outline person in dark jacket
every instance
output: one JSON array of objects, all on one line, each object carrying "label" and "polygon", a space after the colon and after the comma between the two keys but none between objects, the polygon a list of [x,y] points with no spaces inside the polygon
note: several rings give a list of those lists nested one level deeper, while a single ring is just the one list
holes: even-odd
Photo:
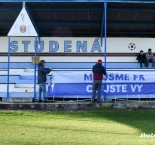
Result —
[{"label": "person in dark jacket", "polygon": [[[46,75],[50,73],[52,69],[48,68],[44,68],[45,64],[45,61],[43,60],[41,60],[38,65],[38,77],[39,91],[39,102],[43,102],[42,101],[46,102],[46,79],[47,81]],[[42,94],[43,92],[43,96],[42,98]]]},{"label": "person in dark jacket", "polygon": [[147,65],[147,69],[149,67],[149,63],[152,63],[152,67],[154,67],[155,59],[153,52],[152,54],[152,49],[150,47],[148,50],[148,53],[146,53],[146,58],[147,62],[146,60]]},{"label": "person in dark jacket", "polygon": [[92,103],[95,103],[96,92],[97,94],[97,103],[100,103],[101,95],[101,90],[103,75],[106,75],[106,71],[104,67],[102,65],[102,61],[100,58],[93,67],[92,72],[93,70],[93,88],[92,99]]},{"label": "person in dark jacket", "polygon": [[143,52],[143,50],[141,50],[137,57],[137,59],[140,64],[140,68],[142,68],[142,64],[144,63],[146,69],[147,65],[147,61],[146,56]]}]

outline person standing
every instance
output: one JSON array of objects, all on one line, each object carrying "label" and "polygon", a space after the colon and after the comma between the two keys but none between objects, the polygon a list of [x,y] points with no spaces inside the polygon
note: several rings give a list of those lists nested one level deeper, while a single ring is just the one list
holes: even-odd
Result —
[{"label": "person standing", "polygon": [[[41,60],[38,65],[38,77],[39,91],[39,102],[46,102],[46,79],[47,81],[46,75],[50,73],[52,69],[50,68],[44,68],[45,64],[45,61],[43,60]],[[43,93],[43,97],[42,95]]]},{"label": "person standing", "polygon": [[147,69],[149,65],[149,63],[152,63],[152,68],[154,65],[154,56],[152,52],[152,49],[150,48],[149,47],[148,52],[146,55],[147,63]]},{"label": "person standing", "polygon": [[97,103],[100,103],[101,101],[100,102],[101,98],[101,90],[103,75],[106,75],[106,69],[105,69],[103,65],[102,67],[102,61],[100,58],[93,67],[92,69],[93,73],[93,86],[92,101],[91,99],[92,103],[95,103],[96,92],[97,94]]},{"label": "person standing", "polygon": [[140,68],[142,68],[142,64],[144,63],[146,69],[147,65],[146,55],[143,53],[143,50],[141,50],[137,57],[137,59],[140,64]]}]

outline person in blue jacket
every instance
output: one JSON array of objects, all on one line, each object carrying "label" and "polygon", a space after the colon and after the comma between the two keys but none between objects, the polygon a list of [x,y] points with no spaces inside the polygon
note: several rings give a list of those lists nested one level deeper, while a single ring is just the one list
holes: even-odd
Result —
[{"label": "person in blue jacket", "polygon": [[97,94],[97,103],[101,103],[100,99],[101,101],[101,90],[103,75],[106,75],[106,70],[102,65],[102,61],[100,58],[93,67],[92,72],[93,70],[93,88],[92,99],[92,103],[95,103],[96,92]]},{"label": "person in blue jacket", "polygon": [[[41,60],[38,65],[38,77],[39,91],[39,102],[46,102],[46,82],[47,80],[46,75],[50,73],[52,69],[50,68],[44,68],[45,64],[45,61],[43,60]],[[42,95],[43,92],[43,97]]]}]

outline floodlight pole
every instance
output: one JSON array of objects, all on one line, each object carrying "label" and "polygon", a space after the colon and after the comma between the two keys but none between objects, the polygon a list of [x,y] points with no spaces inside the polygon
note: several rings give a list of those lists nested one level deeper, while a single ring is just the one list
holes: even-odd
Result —
[{"label": "floodlight pole", "polygon": [[107,2],[104,2],[104,28],[105,26],[104,31],[104,65],[106,69],[106,55],[107,41]]},{"label": "floodlight pole", "polygon": [[[104,66],[106,70],[106,55],[107,51],[106,53],[107,49],[106,51],[107,47],[107,4],[106,0],[105,0],[104,5]],[[106,94],[105,92],[104,98],[104,102],[106,102]],[[106,87],[106,84],[105,85]]]},{"label": "floodlight pole", "polygon": [[23,1],[22,6],[24,9],[25,7],[25,1]]},{"label": "floodlight pole", "polygon": [[[37,37],[38,35],[31,21],[31,19],[30,19],[25,7],[25,2],[23,1],[22,5],[23,7],[21,11],[13,25],[8,34],[9,38],[8,36],[8,69],[7,86],[7,100],[9,97],[9,75],[10,71],[9,73],[10,65],[10,36],[19,36],[23,37],[23,36],[27,37],[31,37],[31,36],[35,37],[34,46],[34,50],[35,48],[34,53],[34,95],[33,99],[36,99],[36,61],[37,45]],[[27,31],[27,26],[23,26],[25,27],[24,29],[20,27],[24,24],[23,23],[27,23],[23,25],[29,25],[32,27],[28,28],[32,31]],[[24,19],[27,19],[26,22],[24,22]],[[25,18],[26,17],[28,18]],[[25,33],[26,32],[28,33]]]},{"label": "floodlight pole", "polygon": [[7,81],[7,101],[9,97],[9,81],[10,77],[9,79],[10,75],[10,35],[8,38],[8,68]]}]

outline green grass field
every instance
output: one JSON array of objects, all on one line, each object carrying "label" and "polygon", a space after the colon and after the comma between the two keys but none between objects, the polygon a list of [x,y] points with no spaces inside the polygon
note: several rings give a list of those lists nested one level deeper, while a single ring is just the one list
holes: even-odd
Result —
[{"label": "green grass field", "polygon": [[147,134],[154,133],[155,135],[155,112],[151,111],[114,111],[92,112],[66,112],[62,113],[58,112],[38,112],[4,111],[0,111],[0,145],[61,145],[59,144],[66,145],[155,145],[155,137],[138,137],[143,133]]}]

